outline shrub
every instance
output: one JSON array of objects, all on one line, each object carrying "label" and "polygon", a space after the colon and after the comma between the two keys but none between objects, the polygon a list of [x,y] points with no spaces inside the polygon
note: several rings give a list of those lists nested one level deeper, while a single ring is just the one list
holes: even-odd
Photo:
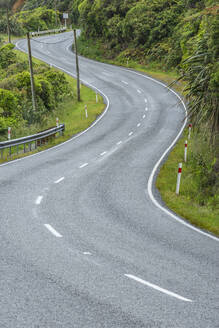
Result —
[{"label": "shrub", "polygon": [[16,96],[12,92],[8,90],[0,89],[0,107],[3,111],[2,112],[2,116],[7,117],[12,116],[18,109],[18,100]]},{"label": "shrub", "polygon": [[4,69],[8,67],[10,65],[16,62],[16,54],[12,51],[14,47],[14,45],[10,44],[9,44],[2,46],[0,49],[0,68]]}]

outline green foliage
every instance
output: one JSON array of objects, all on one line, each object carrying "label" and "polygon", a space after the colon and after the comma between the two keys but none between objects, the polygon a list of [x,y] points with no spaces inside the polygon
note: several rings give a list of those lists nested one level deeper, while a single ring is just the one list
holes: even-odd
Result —
[{"label": "green foliage", "polygon": [[17,97],[12,92],[8,90],[0,89],[0,103],[1,115],[4,117],[9,117],[11,116],[17,111],[18,101]]},{"label": "green foliage", "polygon": [[22,27],[25,31],[37,31],[38,29],[43,30],[49,29],[55,27],[55,11],[51,9],[47,9],[46,7],[39,7],[34,10],[30,10],[22,11],[16,14],[15,17],[17,21]]},{"label": "green foliage", "polygon": [[10,65],[16,62],[16,55],[14,54],[12,50],[14,47],[14,45],[10,44],[9,44],[2,46],[0,49],[0,68],[3,69],[7,68]]}]

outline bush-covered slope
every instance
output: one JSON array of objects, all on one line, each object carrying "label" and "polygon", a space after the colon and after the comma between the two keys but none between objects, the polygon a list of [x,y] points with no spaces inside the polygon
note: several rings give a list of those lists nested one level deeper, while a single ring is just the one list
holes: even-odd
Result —
[{"label": "bush-covered slope", "polygon": [[59,103],[63,101],[63,99],[72,95],[68,84],[63,73],[52,70],[45,65],[40,65],[34,64],[35,85],[37,101],[37,112],[32,112],[30,76],[28,64],[28,61],[24,59],[13,50],[13,45],[9,44],[1,47],[0,50],[0,137],[6,135],[8,126],[15,127],[31,123],[42,122],[47,118],[49,112],[54,111]]}]

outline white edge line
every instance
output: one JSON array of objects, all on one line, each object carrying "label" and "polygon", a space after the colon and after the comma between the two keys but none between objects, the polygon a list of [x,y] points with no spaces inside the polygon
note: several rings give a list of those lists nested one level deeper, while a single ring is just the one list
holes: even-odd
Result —
[{"label": "white edge line", "polygon": [[174,297],[180,300],[187,302],[193,302],[193,300],[186,298],[180,295],[163,288],[160,287],[156,285],[142,279],[130,274],[125,274],[125,276],[140,283],[156,290],[165,294],[169,296]]},{"label": "white edge line", "polygon": [[185,226],[195,231],[216,241],[219,242],[219,238],[208,233],[200,229],[195,227],[189,223],[186,222],[182,219],[160,204],[159,203],[155,198],[152,191],[154,177],[163,159],[166,155],[172,148],[178,140],[180,137],[187,123],[187,115],[188,113],[185,104],[179,95],[173,90],[167,86],[165,84],[150,77],[134,71],[130,70],[128,70],[124,68],[124,70],[143,77],[159,84],[166,88],[170,91],[180,100],[183,105],[186,114],[186,118],[178,134],[171,144],[165,151],[161,157],[157,162],[154,167],[148,180],[147,188],[148,192],[150,198],[154,204],[156,206],[161,210],[174,219]]},{"label": "white edge line", "polygon": [[58,232],[49,224],[44,224],[45,227],[55,236],[59,238],[60,238],[63,236]]},{"label": "white edge line", "polygon": [[40,195],[40,196],[37,197],[35,203],[36,205],[40,205],[41,202],[43,198],[44,197]]},{"label": "white edge line", "polygon": [[[177,96],[177,97],[182,103],[186,113],[186,118],[184,123],[179,133],[172,143],[163,154],[154,167],[149,178],[148,183],[148,192],[149,196],[154,204],[154,205],[180,223],[195,231],[212,239],[219,242],[219,238],[201,230],[186,222],[162,206],[158,202],[154,197],[152,191],[153,180],[157,170],[161,162],[165,156],[170,150],[178,140],[184,129],[187,123],[187,111],[186,107],[184,103],[178,94],[173,90],[167,86],[165,84],[150,77],[134,71],[123,68],[123,70],[133,74],[135,74],[150,80],[156,83],[161,85],[169,90]],[[103,95],[107,101],[107,105],[104,112],[100,116],[92,125],[82,132],[61,144],[35,154],[30,155],[7,163],[1,164],[0,167],[4,166],[23,160],[27,159],[33,156],[39,155],[47,151],[50,151],[63,145],[77,138],[89,130],[99,122],[107,112],[109,108],[110,103],[108,97],[101,91],[97,88],[91,84],[83,80],[81,80],[84,84],[93,88]],[[76,77],[73,74],[53,64],[53,66],[65,72],[73,77]],[[16,42],[16,46],[21,52],[27,53],[19,47],[18,44],[21,40]],[[66,47],[68,51],[72,43]],[[38,57],[34,57],[43,61],[45,61]],[[102,65],[110,65],[104,63]]]},{"label": "white edge line", "polygon": [[[13,164],[19,161],[27,160],[29,158],[36,156],[38,156],[43,153],[54,150],[55,149],[64,145],[65,144],[70,142],[79,137],[88,131],[92,128],[104,117],[108,110],[110,105],[109,98],[99,89],[93,85],[89,83],[84,80],[81,80],[81,82],[88,87],[97,91],[106,99],[106,107],[103,113],[86,129],[80,132],[80,133],[66,141],[62,143],[45,150],[39,152],[35,154],[34,154],[8,162],[0,165],[0,167]],[[76,76],[68,71],[58,66],[53,64],[53,67],[55,67],[75,78],[76,78]],[[19,41],[15,44],[17,48],[18,49],[23,52],[27,53],[17,45]],[[39,57],[33,56],[36,58],[41,60],[48,64],[51,64]]]},{"label": "white edge line", "polygon": [[61,177],[61,178],[53,182],[56,184],[57,184],[64,180],[65,178],[66,177]]},{"label": "white edge line", "polygon": [[89,163],[85,163],[80,166],[79,167],[79,168],[83,168],[87,166],[88,164]]}]

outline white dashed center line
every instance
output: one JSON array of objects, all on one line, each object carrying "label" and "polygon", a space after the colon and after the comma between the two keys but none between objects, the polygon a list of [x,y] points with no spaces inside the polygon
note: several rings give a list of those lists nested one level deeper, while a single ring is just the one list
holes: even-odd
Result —
[{"label": "white dashed center line", "polygon": [[56,184],[57,184],[64,180],[65,178],[66,177],[62,177],[57,180],[53,182]]},{"label": "white dashed center line", "polygon": [[63,236],[58,232],[49,224],[44,224],[45,227],[55,236],[59,238],[60,238]]},{"label": "white dashed center line", "polygon": [[145,103],[147,103],[147,99],[146,98],[144,99]]},{"label": "white dashed center line", "polygon": [[100,156],[104,156],[107,152],[105,151],[101,153]]},{"label": "white dashed center line", "polygon": [[117,142],[117,146],[118,145],[122,144],[122,141],[118,141],[120,142]]},{"label": "white dashed center line", "polygon": [[145,117],[145,115],[143,115],[143,120]]},{"label": "white dashed center line", "polygon": [[127,85],[129,84],[125,81],[123,80],[122,80],[121,82]]},{"label": "white dashed center line", "polygon": [[41,202],[43,198],[43,196],[38,196],[35,202],[36,205],[40,205]]},{"label": "white dashed center line", "polygon": [[148,111],[148,108],[146,106],[145,111]]},{"label": "white dashed center line", "polygon": [[141,93],[141,92],[138,88],[137,91],[140,95]]},{"label": "white dashed center line", "polygon": [[138,122],[137,127],[140,127],[142,125],[139,123]]},{"label": "white dashed center line", "polygon": [[133,133],[132,130],[129,134],[130,137]]},{"label": "white dashed center line", "polygon": [[182,296],[172,292],[166,289],[160,287],[156,285],[142,279],[130,274],[125,274],[125,276],[131,279],[136,281],[137,282],[147,286],[165,294],[169,296],[174,297],[180,300],[188,302],[194,302],[190,299],[186,298]]},{"label": "white dashed center line", "polygon": [[80,169],[85,167],[89,164],[87,163],[85,163],[80,166],[79,167]]}]

